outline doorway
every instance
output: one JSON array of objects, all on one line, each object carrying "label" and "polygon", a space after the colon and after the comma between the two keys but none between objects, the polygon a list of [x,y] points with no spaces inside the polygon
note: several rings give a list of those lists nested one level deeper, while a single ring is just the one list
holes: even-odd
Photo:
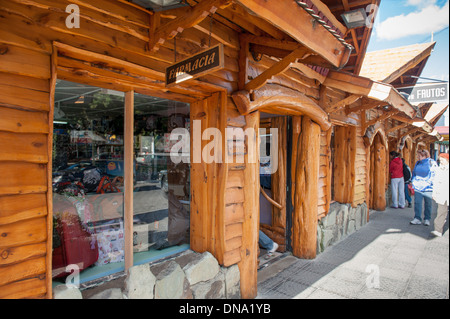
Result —
[{"label": "doorway", "polygon": [[277,251],[270,253],[260,240],[259,269],[263,268],[269,263],[278,259],[289,249],[289,217],[291,204],[289,187],[291,178],[288,175],[290,162],[289,153],[290,142],[289,135],[289,124],[292,119],[288,116],[281,116],[273,114],[261,113],[260,124],[260,137],[261,141],[260,154],[260,237],[265,235],[278,245]]}]

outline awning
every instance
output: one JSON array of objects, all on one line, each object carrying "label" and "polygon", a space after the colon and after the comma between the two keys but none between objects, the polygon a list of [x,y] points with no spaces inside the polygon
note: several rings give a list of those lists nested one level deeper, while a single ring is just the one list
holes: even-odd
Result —
[{"label": "awning", "polygon": [[417,109],[406,100],[392,85],[380,82],[374,81],[370,79],[344,72],[332,71],[328,75],[323,84],[327,86],[347,92],[355,96],[366,97],[376,101],[384,102],[401,112],[410,118],[414,118],[417,113]]}]

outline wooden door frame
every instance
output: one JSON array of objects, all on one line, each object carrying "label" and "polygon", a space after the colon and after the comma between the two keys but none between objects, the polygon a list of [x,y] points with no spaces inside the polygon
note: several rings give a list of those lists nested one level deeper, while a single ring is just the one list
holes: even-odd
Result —
[{"label": "wooden door frame", "polygon": [[[277,114],[269,113],[275,116],[270,118],[271,119],[270,128],[278,128],[278,153],[276,154],[277,158],[277,171],[271,175],[271,199],[277,204],[281,205],[281,209],[272,204],[271,217],[271,225],[264,226],[262,231],[266,230],[266,234],[274,241],[278,244],[281,250],[286,250],[287,244],[287,180],[287,165],[288,155],[287,151],[288,133],[288,126],[289,120],[288,116],[278,116]],[[279,238],[280,234],[284,239]],[[281,129],[282,134],[279,133]]]}]

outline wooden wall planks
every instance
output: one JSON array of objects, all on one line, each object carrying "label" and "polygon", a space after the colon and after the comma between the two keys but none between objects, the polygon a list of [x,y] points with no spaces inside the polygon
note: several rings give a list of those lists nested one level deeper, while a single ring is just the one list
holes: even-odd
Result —
[{"label": "wooden wall planks", "polygon": [[[0,227],[7,236],[0,238],[0,251],[13,251],[12,257],[0,265],[0,271],[7,279],[0,283],[0,297],[28,298],[47,295],[50,278],[42,270],[42,265],[48,270],[51,265],[45,264],[43,244],[48,238],[47,203],[49,152],[51,105],[50,84],[53,41],[58,41],[74,47],[138,65],[155,73],[141,82],[136,92],[192,102],[191,110],[202,110],[192,115],[207,125],[219,128],[256,126],[256,114],[244,117],[240,115],[231,99],[223,93],[213,94],[215,90],[226,90],[228,94],[237,90],[239,66],[239,33],[244,26],[257,36],[269,34],[278,39],[284,39],[285,35],[270,24],[249,14],[239,6],[232,6],[225,10],[219,10],[220,16],[213,20],[211,44],[223,43],[225,47],[225,69],[192,82],[188,85],[168,91],[161,85],[159,76],[175,58],[174,40],[166,41],[157,53],[150,53],[147,46],[148,42],[150,13],[122,1],[94,0],[62,0],[57,2],[49,0],[13,0],[2,2],[0,18],[0,149],[0,177]],[[243,297],[256,296],[254,270],[258,228],[254,221],[260,215],[256,205],[260,187],[255,187],[258,172],[255,164],[233,162],[227,165],[193,165],[192,178],[198,186],[193,188],[192,205],[192,219],[196,226],[192,231],[192,247],[200,251],[211,250],[225,266],[239,263],[241,269],[248,278],[243,281]],[[326,165],[330,145],[323,134],[312,142],[320,145],[317,193],[318,217],[326,214],[330,203],[328,174],[330,170]],[[177,60],[182,59],[207,47],[209,40],[209,21],[204,21],[196,27],[186,30],[177,37]],[[293,88],[316,101],[321,98],[319,84],[301,72],[292,69],[273,78],[270,82]],[[353,197],[348,200],[354,204],[365,202],[364,187],[367,181],[361,132],[356,130],[354,173]],[[72,80],[78,78],[92,84],[94,76],[106,76],[112,70],[98,69],[89,76],[82,72],[83,62],[71,60],[67,56],[62,58],[58,71],[60,77]],[[67,29],[64,23],[67,16],[64,9],[70,2],[81,6],[81,29]],[[259,64],[250,59],[248,75],[255,78],[276,63],[276,60],[265,57]],[[326,93],[322,106],[332,105],[346,95],[338,90],[325,89]],[[131,89],[133,85],[124,78],[120,82],[117,78],[110,84],[112,88]],[[224,155],[236,160],[236,140],[225,148],[233,151]],[[19,224],[28,229],[29,238],[25,239],[17,234]],[[37,263],[26,272],[26,266],[33,262]],[[17,275],[11,275],[13,265]],[[225,20],[236,18],[236,23]]]}]

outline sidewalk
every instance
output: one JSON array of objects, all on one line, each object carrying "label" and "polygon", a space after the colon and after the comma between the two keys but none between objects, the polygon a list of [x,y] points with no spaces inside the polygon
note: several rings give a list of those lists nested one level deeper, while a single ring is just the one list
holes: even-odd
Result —
[{"label": "sidewalk", "polygon": [[430,233],[437,210],[433,209],[432,222],[431,226],[409,224],[414,214],[412,208],[400,209],[388,209],[383,212],[370,211],[370,223],[328,249],[314,260],[302,260],[289,255],[258,272],[258,299],[283,299],[288,298],[311,299],[377,299],[381,298],[396,299],[438,299],[449,298],[449,234],[447,221],[444,237],[434,238]]}]

